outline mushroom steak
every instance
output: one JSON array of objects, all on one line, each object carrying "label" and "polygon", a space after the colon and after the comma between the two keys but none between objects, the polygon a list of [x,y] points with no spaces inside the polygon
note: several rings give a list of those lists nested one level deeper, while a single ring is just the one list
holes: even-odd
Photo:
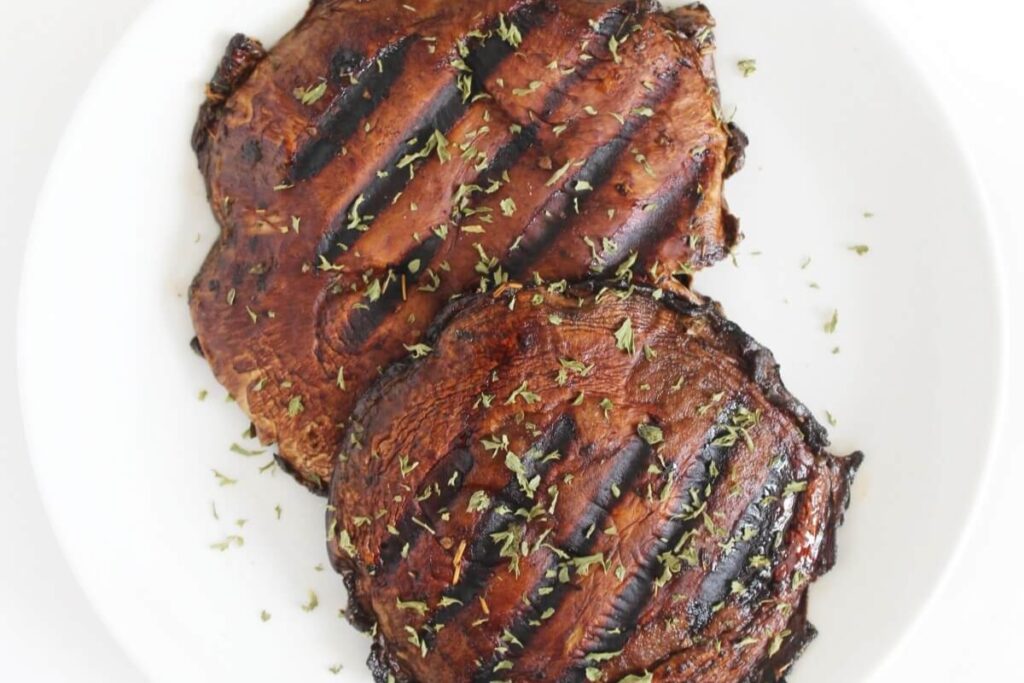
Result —
[{"label": "mushroom steak", "polygon": [[433,317],[453,295],[533,278],[570,279],[616,270],[630,258],[652,283],[723,259],[740,235],[722,197],[722,180],[742,163],[743,134],[722,119],[712,61],[712,19],[700,5],[665,12],[651,0],[315,0],[300,23],[271,50],[242,35],[233,39],[207,91],[193,140],[221,234],[191,288],[190,301],[198,345],[217,377],[249,415],[261,440],[278,445],[282,464],[313,489],[324,490],[350,409],[378,373],[418,343]]},{"label": "mushroom steak", "polygon": [[409,359],[388,370],[356,406],[330,492],[328,547],[350,593],[349,617],[375,636],[370,665],[379,682],[573,681],[727,683],[780,681],[815,631],[805,617],[808,585],[834,564],[836,531],[842,521],[860,454],[841,459],[828,454],[825,430],[782,385],[773,356],[702,299],[641,288],[554,285],[467,296],[450,304]]}]

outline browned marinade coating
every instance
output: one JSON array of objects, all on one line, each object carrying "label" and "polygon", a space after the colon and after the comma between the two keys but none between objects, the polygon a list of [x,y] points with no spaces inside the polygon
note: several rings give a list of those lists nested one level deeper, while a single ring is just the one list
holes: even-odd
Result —
[{"label": "browned marinade coating", "polygon": [[556,285],[463,297],[443,311],[414,358],[390,368],[356,406],[330,494],[328,545],[334,566],[345,576],[352,620],[375,634],[371,664],[376,680],[423,683],[562,681],[736,683],[780,681],[814,632],[804,617],[808,585],[834,564],[835,540],[861,454],[839,459],[826,452],[826,432],[782,384],[774,357],[706,302],[642,288]]},{"label": "browned marinade coating", "polygon": [[390,364],[418,343],[433,318],[454,294],[492,290],[507,281],[577,279],[633,266],[638,278],[652,283],[711,264],[725,256],[740,236],[722,197],[722,180],[742,163],[743,134],[722,120],[713,69],[711,18],[699,5],[666,13],[649,0],[374,0],[316,0],[296,28],[269,51],[243,35],[235,38],[208,89],[193,139],[221,234],[191,288],[190,303],[199,346],[220,381],[250,416],[262,441],[279,445],[281,462],[312,489],[322,490],[332,470],[344,426],[357,396]]}]

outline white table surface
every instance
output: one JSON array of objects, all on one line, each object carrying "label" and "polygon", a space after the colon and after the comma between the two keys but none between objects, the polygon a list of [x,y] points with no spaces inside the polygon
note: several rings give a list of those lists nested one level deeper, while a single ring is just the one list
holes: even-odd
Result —
[{"label": "white table surface", "polygon": [[[22,255],[36,197],[62,131],[98,64],[149,0],[47,0],[43,2],[0,0],[3,20],[0,24],[0,131],[0,306],[0,393],[0,680],[23,682],[48,681],[133,682],[146,680],[113,641],[78,587],[45,519],[26,452],[17,395],[14,323]],[[1003,268],[1009,291],[1011,350],[1024,344],[1024,111],[1020,29],[1024,22],[1024,6],[1005,0],[862,0],[873,7],[917,57],[923,73],[942,97],[985,186],[1003,246]],[[1018,653],[1024,633],[1024,590],[1017,576],[1024,566],[1020,504],[1024,483],[1024,449],[1013,435],[1024,412],[1024,364],[1019,357],[1010,359],[1005,428],[980,508],[946,580],[915,627],[873,677],[871,683],[1024,681]],[[970,282],[956,282],[955,264],[951,264],[950,286],[969,287]]]}]

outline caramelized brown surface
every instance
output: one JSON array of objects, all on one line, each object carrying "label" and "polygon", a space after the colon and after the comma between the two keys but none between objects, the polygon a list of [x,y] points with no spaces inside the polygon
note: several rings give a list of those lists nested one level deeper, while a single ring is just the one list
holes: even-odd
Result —
[{"label": "caramelized brown surface", "polygon": [[722,198],[722,179],[741,164],[742,134],[720,121],[711,57],[710,17],[700,6],[665,14],[645,0],[476,0],[470,3],[435,0],[318,0],[296,28],[268,53],[253,40],[235,37],[208,91],[193,140],[222,232],[191,290],[191,307],[199,342],[217,377],[251,417],[263,442],[278,444],[282,461],[313,489],[320,489],[330,475],[344,425],[355,400],[388,364],[407,355],[439,309],[456,293],[492,289],[506,280],[574,279],[631,265],[641,279],[656,280],[721,260],[739,236]]},{"label": "caramelized brown surface", "polygon": [[627,293],[579,286],[563,294],[561,287],[467,297],[449,306],[426,339],[425,358],[393,366],[359,403],[331,489],[328,544],[334,565],[346,578],[354,622],[376,633],[371,664],[377,680],[456,683],[466,681],[636,681],[718,683],[780,680],[814,632],[805,619],[806,586],[834,563],[834,540],[861,455],[840,459],[827,454],[825,431],[782,385],[774,358],[710,305],[639,289]]}]

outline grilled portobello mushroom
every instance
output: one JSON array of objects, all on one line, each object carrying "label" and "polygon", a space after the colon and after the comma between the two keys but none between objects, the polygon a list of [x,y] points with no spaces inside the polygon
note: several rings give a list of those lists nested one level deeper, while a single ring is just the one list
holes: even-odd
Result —
[{"label": "grilled portobello mushroom", "polygon": [[722,197],[723,179],[741,165],[745,137],[721,118],[712,59],[712,19],[701,5],[667,12],[650,0],[376,0],[314,0],[305,17],[271,51],[244,35],[234,37],[208,89],[192,139],[221,234],[189,291],[197,343],[217,377],[251,418],[261,440],[279,445],[281,463],[315,491],[329,480],[347,417],[359,394],[389,365],[420,343],[427,325],[451,297],[474,290],[489,291],[509,281],[573,279],[630,268],[650,284],[721,260],[740,237]]},{"label": "grilled portobello mushroom", "polygon": [[815,632],[805,615],[808,584],[834,565],[835,539],[862,454],[839,459],[827,453],[827,432],[783,386],[773,356],[697,295],[685,296],[637,287],[559,284],[468,296],[449,304],[414,355],[389,369],[357,405],[332,483],[327,517],[329,554],[350,592],[349,617],[375,635],[370,665],[379,682],[573,681],[727,683],[780,681]]}]

